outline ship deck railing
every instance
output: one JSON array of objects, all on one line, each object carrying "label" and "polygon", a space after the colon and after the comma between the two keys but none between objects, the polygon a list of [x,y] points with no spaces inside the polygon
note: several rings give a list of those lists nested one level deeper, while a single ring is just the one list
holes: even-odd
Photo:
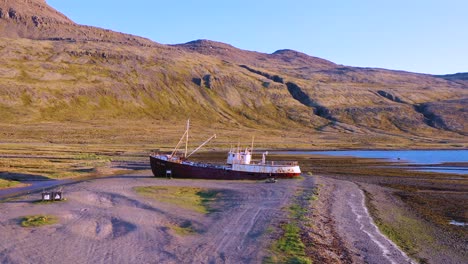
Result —
[{"label": "ship deck railing", "polygon": [[266,161],[264,164],[260,161],[252,161],[251,164],[260,165],[277,166],[298,166],[298,162],[296,161]]}]

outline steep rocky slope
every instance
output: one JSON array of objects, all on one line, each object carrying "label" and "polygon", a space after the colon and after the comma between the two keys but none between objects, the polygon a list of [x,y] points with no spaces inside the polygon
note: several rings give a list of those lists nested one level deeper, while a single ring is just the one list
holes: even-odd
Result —
[{"label": "steep rocky slope", "polygon": [[200,40],[178,45],[162,45],[140,37],[76,24],[40,0],[4,0],[0,5],[0,122],[11,125],[71,122],[103,121],[118,124],[124,119],[145,123],[149,121],[167,125],[167,120],[178,121],[190,117],[206,127],[273,129],[306,133],[332,133],[337,141],[347,141],[350,134],[362,136],[361,146],[368,141],[401,137],[410,142],[426,141],[434,138],[438,142],[463,142],[468,131],[465,125],[467,121],[466,104],[468,96],[468,85],[460,75],[448,76],[436,76],[381,69],[348,67],[291,50],[280,50],[271,54],[241,50],[227,44],[205,40]]},{"label": "steep rocky slope", "polygon": [[[462,75],[449,76],[443,77],[373,68],[360,68],[338,65],[322,59],[312,57],[298,52],[287,50],[281,50],[271,54],[259,54],[254,52],[238,50],[228,45],[211,41],[202,40],[176,46],[188,51],[200,53],[216,57],[236,64],[259,77],[264,79],[264,87],[274,83],[288,90],[291,96],[301,104],[311,109],[314,114],[328,120],[334,127],[341,123],[363,127],[406,132],[416,131],[420,132],[425,131],[430,133],[435,129],[447,130],[463,134],[467,132],[463,122],[467,117],[465,105],[468,92],[466,84],[460,81]],[[444,125],[449,123],[453,125]]]}]

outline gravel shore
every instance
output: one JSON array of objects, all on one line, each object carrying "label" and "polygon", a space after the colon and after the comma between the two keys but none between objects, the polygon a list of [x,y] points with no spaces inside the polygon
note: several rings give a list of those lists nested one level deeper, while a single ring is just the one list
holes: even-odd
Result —
[{"label": "gravel shore", "polygon": [[[248,181],[168,180],[151,177],[151,172],[146,171],[138,174],[96,179],[65,186],[64,192],[67,201],[44,204],[32,203],[40,198],[40,192],[19,197],[0,203],[0,234],[0,263],[49,263],[53,262],[70,263],[260,263],[265,255],[266,242],[262,239],[267,228],[275,221],[284,215],[283,207],[287,204],[296,187],[302,181],[294,180],[286,180],[276,184]],[[223,210],[207,215],[180,208],[176,206],[139,196],[132,188],[136,186],[186,186],[219,189],[227,192],[219,202]],[[19,220],[22,216],[39,214],[56,215],[60,220],[58,224],[33,228],[24,228],[19,225]],[[197,234],[181,236],[168,227],[188,221],[198,230]]]}]

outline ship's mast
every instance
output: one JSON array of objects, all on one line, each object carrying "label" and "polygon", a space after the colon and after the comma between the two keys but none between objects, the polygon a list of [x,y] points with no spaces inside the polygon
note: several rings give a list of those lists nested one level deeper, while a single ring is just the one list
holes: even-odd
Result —
[{"label": "ship's mast", "polygon": [[186,140],[185,153],[184,157],[187,158],[188,148],[188,143],[189,131],[189,127],[190,121],[188,118],[187,122],[186,131]]},{"label": "ship's mast", "polygon": [[184,137],[186,137],[186,146],[185,157],[187,156],[187,152],[188,138],[189,121],[188,119],[187,123],[187,127],[186,130],[180,139],[170,156],[171,158],[176,154],[179,149],[179,145],[183,142]]},{"label": "ship's mast", "polygon": [[186,140],[185,152],[184,157],[186,159],[196,152],[197,151],[203,146],[208,143],[208,142],[214,138],[216,138],[216,134],[215,134],[203,143],[197,148],[189,154],[188,153],[188,144],[189,126],[190,122],[191,121],[187,120],[187,124],[186,129],[184,133],[173,151],[170,156],[172,158],[176,153],[179,149],[179,145],[183,142],[184,136]]}]

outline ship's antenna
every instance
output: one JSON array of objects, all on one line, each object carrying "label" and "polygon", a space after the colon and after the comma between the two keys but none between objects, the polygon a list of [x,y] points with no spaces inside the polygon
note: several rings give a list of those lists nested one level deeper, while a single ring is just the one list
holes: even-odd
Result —
[{"label": "ship's antenna", "polygon": [[251,149],[251,153],[253,156],[254,142],[254,136],[252,136],[252,142]]},{"label": "ship's antenna", "polygon": [[186,141],[185,152],[185,156],[183,156],[187,158],[188,149],[188,145],[189,129],[190,119],[187,120],[186,135]]}]

